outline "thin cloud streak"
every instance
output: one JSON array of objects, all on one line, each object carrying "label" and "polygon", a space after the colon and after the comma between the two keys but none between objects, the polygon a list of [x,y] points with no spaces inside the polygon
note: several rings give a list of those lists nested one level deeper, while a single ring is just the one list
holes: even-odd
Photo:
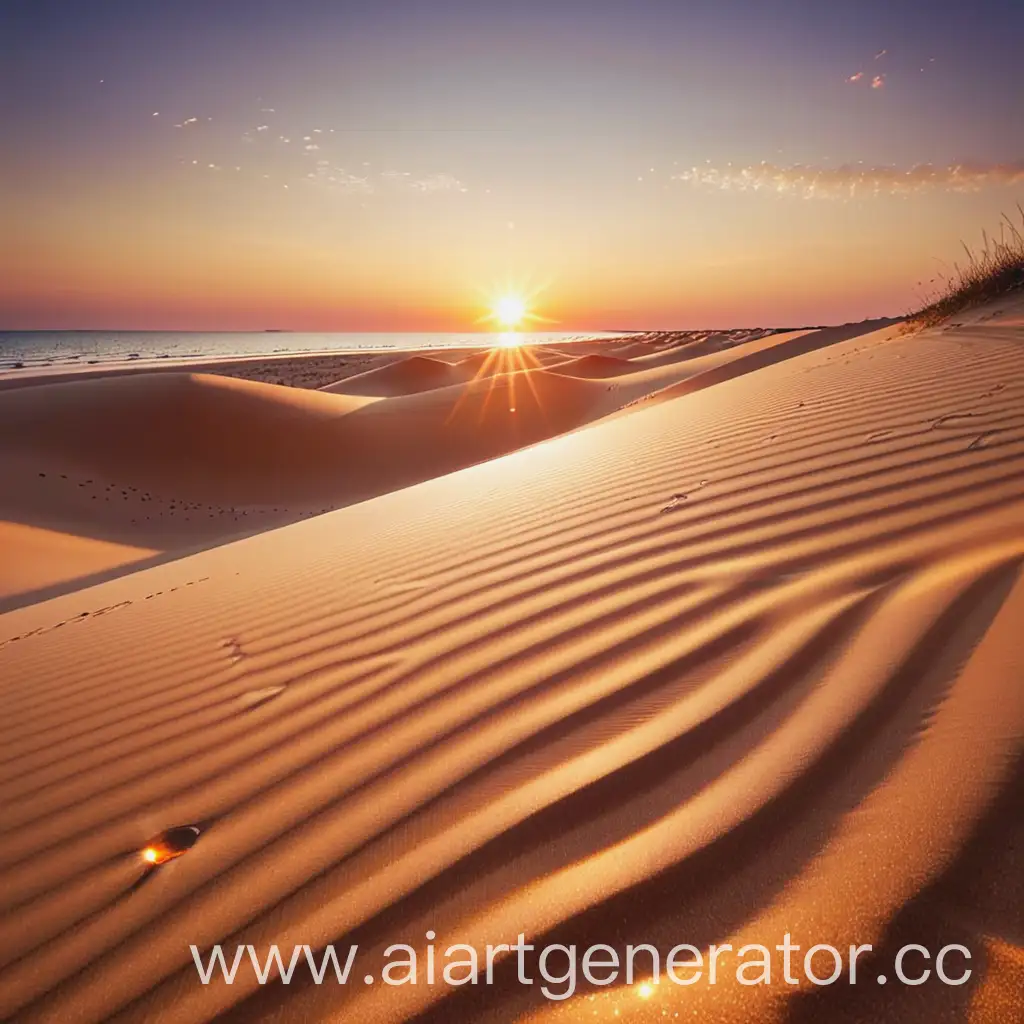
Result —
[{"label": "thin cloud streak", "polygon": [[453,192],[464,193],[469,191],[468,187],[458,178],[448,173],[437,173],[419,179],[410,172],[390,170],[377,174],[356,175],[339,166],[335,166],[329,160],[317,160],[317,171],[307,174],[307,179],[340,191],[363,193],[377,193],[387,191],[409,192],[423,194]]},{"label": "thin cloud streak", "polygon": [[992,164],[958,164],[939,167],[924,163],[907,169],[892,167],[865,167],[860,165],[826,168],[798,165],[782,167],[768,163],[742,168],[696,168],[671,176],[676,180],[721,191],[764,192],[808,198],[838,199],[861,196],[900,195],[931,191],[962,193],[979,191],[984,188],[1024,184],[1024,160],[1010,163]]}]

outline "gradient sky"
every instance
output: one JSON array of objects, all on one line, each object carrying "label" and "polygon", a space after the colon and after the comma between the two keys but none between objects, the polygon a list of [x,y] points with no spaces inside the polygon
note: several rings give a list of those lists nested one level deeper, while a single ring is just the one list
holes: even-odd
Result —
[{"label": "gradient sky", "polygon": [[600,0],[359,0],[1,0],[0,5],[0,111],[4,154],[0,161],[0,328],[471,330],[493,296],[505,290],[525,291],[555,330],[818,324],[906,312],[937,269],[1024,198],[1024,4],[1019,0],[636,0],[611,3]]}]

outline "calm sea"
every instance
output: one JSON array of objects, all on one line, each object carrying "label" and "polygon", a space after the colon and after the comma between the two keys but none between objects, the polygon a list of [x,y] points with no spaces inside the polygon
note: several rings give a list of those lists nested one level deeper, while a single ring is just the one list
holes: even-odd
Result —
[{"label": "calm sea", "polygon": [[[0,332],[0,371],[64,365],[100,364],[108,362],[197,359],[224,359],[246,356],[263,356],[302,353],[477,347],[500,345],[501,335],[494,333],[413,333],[399,334],[377,333],[307,333],[273,332],[238,333],[58,331],[54,332]],[[601,336],[597,334],[548,333],[520,334],[523,342],[547,343]]]}]

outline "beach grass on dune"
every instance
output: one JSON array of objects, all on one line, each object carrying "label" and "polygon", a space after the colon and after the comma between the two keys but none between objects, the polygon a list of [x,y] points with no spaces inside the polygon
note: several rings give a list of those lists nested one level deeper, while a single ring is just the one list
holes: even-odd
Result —
[{"label": "beach grass on dune", "polygon": [[1004,213],[998,239],[982,232],[982,249],[973,249],[962,242],[967,259],[963,265],[954,262],[952,275],[939,274],[938,279],[941,283],[939,296],[908,316],[907,326],[916,329],[933,326],[963,311],[1024,288],[1024,207],[1018,206],[1021,226]]}]

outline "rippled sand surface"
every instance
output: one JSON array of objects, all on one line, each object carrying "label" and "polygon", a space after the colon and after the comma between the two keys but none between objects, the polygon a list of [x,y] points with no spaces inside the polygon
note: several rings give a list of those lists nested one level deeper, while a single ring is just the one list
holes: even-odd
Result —
[{"label": "rippled sand surface", "polygon": [[[0,900],[0,1016],[25,1021],[561,1021],[1010,1021],[1024,1015],[1024,786],[1024,581],[1024,327],[1000,318],[907,338],[882,330],[772,359],[762,354],[695,387],[657,365],[616,377],[545,379],[552,405],[619,383],[624,399],[651,393],[653,376],[670,391],[559,438],[326,514],[0,616]],[[358,943],[368,957],[397,941],[424,950],[428,929],[450,942],[623,943],[727,943],[874,944],[881,962],[900,943],[967,944],[976,968],[968,985],[809,990],[807,985],[658,987],[647,1000],[626,987],[588,988],[557,1004],[520,985],[506,962],[490,986],[266,985],[243,971],[232,986],[199,984],[188,945]],[[187,823],[202,829],[194,847],[152,871],[139,854],[154,834]]]}]

